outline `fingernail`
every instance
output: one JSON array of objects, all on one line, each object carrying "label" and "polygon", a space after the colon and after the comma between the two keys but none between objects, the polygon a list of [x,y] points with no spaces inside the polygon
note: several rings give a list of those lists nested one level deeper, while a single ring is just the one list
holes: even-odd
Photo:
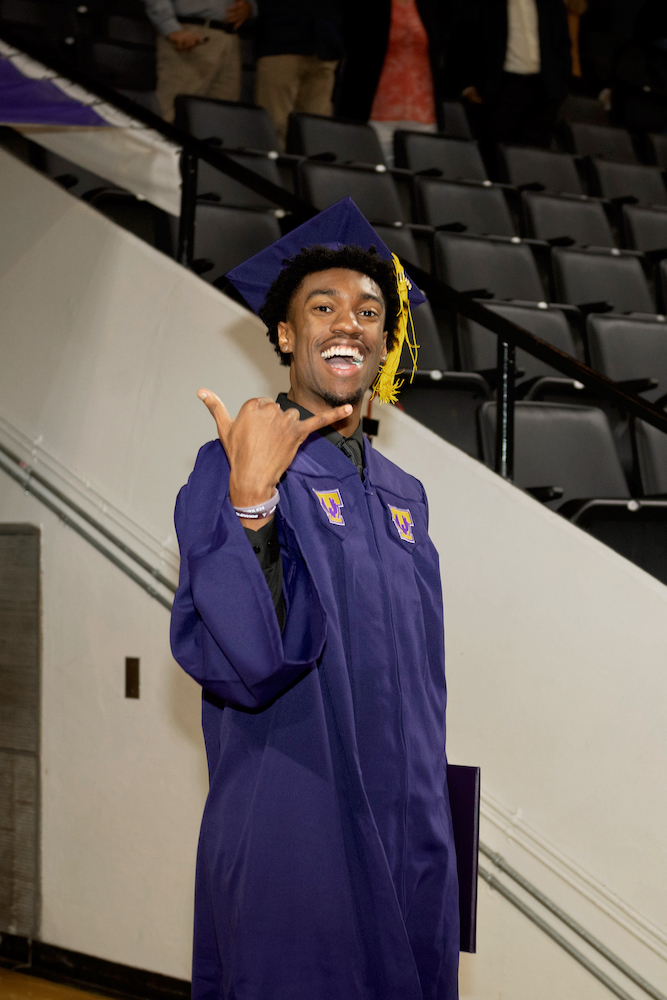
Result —
[{"label": "fingernail", "polygon": [[205,400],[207,397],[207,393],[204,391],[198,391],[198,396],[201,400]]},{"label": "fingernail", "polygon": [[349,404],[345,406],[345,410],[348,414],[352,412],[353,407]]}]

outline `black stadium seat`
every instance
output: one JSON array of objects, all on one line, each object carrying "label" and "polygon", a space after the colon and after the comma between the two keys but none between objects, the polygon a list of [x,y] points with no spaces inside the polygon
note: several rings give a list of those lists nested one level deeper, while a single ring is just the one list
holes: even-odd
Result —
[{"label": "black stadium seat", "polygon": [[[429,302],[426,302],[412,311],[412,316],[415,330],[416,340],[419,345],[418,360],[418,368],[422,371],[428,371],[437,370],[443,372],[448,370],[448,365],[442,341],[432,309]],[[406,346],[401,357],[401,368],[407,371],[411,371],[412,361],[408,350]]]},{"label": "black stadium seat", "polygon": [[266,109],[248,104],[184,95],[179,95],[175,101],[175,124],[200,139],[216,139],[225,149],[244,150],[259,150],[267,152],[277,152],[279,148],[279,141],[269,114]]},{"label": "black stadium seat", "polygon": [[441,280],[462,292],[478,292],[482,290],[499,299],[514,299],[539,302],[547,299],[530,246],[518,238],[489,238],[460,235],[438,232],[435,236],[436,273]]},{"label": "black stadium seat", "polygon": [[570,92],[561,106],[559,114],[564,122],[579,122],[596,125],[607,125],[609,121],[609,115],[601,101],[597,98],[588,97]]},{"label": "black stadium seat", "polygon": [[629,248],[645,252],[655,250],[667,249],[667,208],[647,207],[635,205],[624,205],[622,210],[624,241]]},{"label": "black stadium seat", "polygon": [[583,156],[601,157],[612,162],[630,164],[638,162],[630,135],[625,129],[575,122],[571,122],[568,127],[572,145],[572,151],[577,154]]},{"label": "black stadium seat", "polygon": [[203,272],[198,265],[194,267],[206,281],[216,282],[228,271],[274,242],[281,237],[280,226],[273,213],[247,210],[199,203],[196,208],[193,254],[195,261],[204,261],[212,263],[213,267]]},{"label": "black stadium seat", "polygon": [[[556,508],[573,499],[594,498],[630,498],[630,493],[615,447],[610,427],[605,414],[597,408],[564,404],[519,401],[515,405],[515,434],[514,483],[524,489],[552,486],[562,488],[563,496],[549,502],[549,506]],[[494,461],[495,443],[496,403],[488,402],[481,407],[479,415],[480,437],[483,461],[492,466]]]},{"label": "black stadium seat", "polygon": [[566,197],[523,191],[522,198],[527,235],[546,241],[563,238],[568,238],[583,246],[615,247],[615,242],[611,227],[603,206],[599,201],[582,196]]},{"label": "black stadium seat", "polygon": [[587,320],[587,339],[591,366],[616,382],[653,379],[659,383],[654,388],[642,390],[641,395],[650,402],[655,402],[667,393],[667,322],[663,320],[606,314],[589,316]]},{"label": "black stadium seat", "polygon": [[635,435],[637,458],[642,488],[645,496],[658,496],[667,497],[667,434],[642,421],[635,421]]},{"label": "black stadium seat", "polygon": [[107,187],[88,192],[84,199],[95,208],[114,222],[164,253],[172,255],[176,248],[173,229],[174,218],[144,199],[138,199],[134,194],[117,189]]},{"label": "black stadium seat", "polygon": [[649,137],[655,163],[660,166],[663,170],[667,170],[667,134],[651,134]]},{"label": "black stadium seat", "polygon": [[535,148],[503,145],[499,147],[504,170],[505,180],[518,187],[537,184],[542,185],[545,192],[553,194],[566,193],[576,195],[585,193],[582,180],[577,169],[574,156],[566,153],[558,153]]},{"label": "black stadium seat", "polygon": [[451,138],[468,139],[473,139],[472,134],[464,106],[461,102],[445,101],[442,106],[444,125],[442,134]]},{"label": "black stadium seat", "polygon": [[635,198],[639,203],[648,204],[667,205],[667,190],[664,183],[661,168],[632,164],[614,163],[595,158],[591,163],[595,178],[595,190],[601,196],[608,199],[625,198]]},{"label": "black stadium seat", "polygon": [[64,3],[52,2],[45,0],[0,0],[0,27],[6,25],[14,33],[38,44],[52,46],[64,52],[70,50],[73,56],[76,37],[76,25],[74,7]]},{"label": "black stadium seat", "polygon": [[[219,171],[204,161],[199,159],[197,189],[199,198],[229,206],[258,209],[272,207],[273,203],[244,185]],[[278,186],[282,186],[280,174],[275,160],[262,154],[244,153],[232,153],[231,158],[252,170]]]},{"label": "black stadium seat", "polygon": [[412,363],[408,350],[404,349],[400,364],[405,373],[405,380],[401,389],[400,402],[405,411],[440,436],[473,457],[478,458],[478,447],[475,416],[478,406],[490,397],[488,385],[479,374],[449,371],[437,325],[429,304],[425,303],[414,311],[413,316],[417,342],[420,346],[418,357],[418,371],[410,382]]},{"label": "black stadium seat", "polygon": [[375,224],[374,229],[390,251],[406,261],[411,262],[419,266],[420,262],[420,256],[411,229],[407,226],[388,226]]},{"label": "black stadium seat", "polygon": [[[519,401],[515,406],[515,435],[514,482],[524,489],[556,487],[563,491],[562,496],[547,503],[579,526],[667,584],[667,500],[632,500],[614,444],[614,438],[604,413],[595,407]],[[493,466],[495,443],[496,403],[486,402],[479,409],[480,442],[483,460]]]},{"label": "black stadium seat", "polygon": [[106,40],[111,41],[142,45],[155,45],[155,29],[148,18],[139,19],[111,13],[106,19]]},{"label": "black stadium seat", "polygon": [[659,267],[659,277],[657,281],[662,299],[662,309],[667,311],[667,260],[661,260]]},{"label": "black stadium seat", "polygon": [[397,130],[394,135],[395,166],[418,172],[428,170],[438,170],[443,180],[487,180],[486,170],[476,142],[450,138],[435,134]]},{"label": "black stadium seat", "polygon": [[[655,313],[655,308],[646,278],[639,258],[631,253],[618,250],[559,248],[552,250],[552,258],[557,300],[582,307],[605,303],[617,312],[634,312]],[[594,311],[608,311],[603,307]]]},{"label": "black stadium seat", "polygon": [[86,70],[95,78],[108,85],[116,88],[135,91],[154,91],[156,84],[156,61],[155,48],[151,46],[107,41],[86,39],[82,47],[81,61]]},{"label": "black stadium seat", "polygon": [[398,221],[403,222],[409,221],[405,216],[392,175],[388,172],[378,173],[371,169],[360,169],[310,161],[300,163],[298,171],[300,192],[302,197],[311,202],[319,209],[326,208],[348,195],[352,198],[360,210],[372,224],[377,223],[391,224]]},{"label": "black stadium seat", "polygon": [[318,115],[302,113],[292,113],[290,117],[287,138],[287,152],[310,157],[332,154],[337,162],[344,163],[352,162],[385,165],[385,159],[377,134],[371,125],[345,121]]},{"label": "black stadium seat", "polygon": [[459,231],[507,236],[515,236],[515,229],[503,191],[501,187],[451,182],[420,176],[414,182],[419,222],[436,227],[455,225],[462,227]]},{"label": "black stadium seat", "polygon": [[[576,350],[572,332],[562,309],[548,307],[544,302],[541,307],[537,305],[489,302],[485,303],[488,308],[567,354],[576,358]],[[473,321],[462,319],[459,325],[458,335],[461,367],[468,371],[491,372],[496,368],[497,338],[491,331]],[[563,379],[562,373],[522,350],[517,348],[515,362],[518,370],[524,373],[517,378],[517,388],[532,383],[534,389],[536,379]]]},{"label": "black stadium seat", "polygon": [[[643,317],[607,314],[589,316],[586,325],[587,346],[590,366],[628,390],[635,392],[650,402],[657,403],[667,392],[667,324],[656,317]],[[635,492],[640,492],[641,471],[638,467],[636,451],[632,444],[632,426],[625,411],[600,403],[605,409],[612,425],[619,455]]]}]

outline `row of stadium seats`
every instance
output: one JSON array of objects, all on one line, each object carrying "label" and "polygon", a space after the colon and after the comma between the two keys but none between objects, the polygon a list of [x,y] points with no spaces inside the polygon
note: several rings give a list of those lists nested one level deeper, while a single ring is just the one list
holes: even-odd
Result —
[{"label": "row of stadium seats", "polygon": [[[292,115],[287,155],[279,155],[272,123],[264,110],[200,98],[182,97],[178,100],[177,124],[198,137],[222,148],[237,160],[277,184],[285,184],[322,209],[349,193],[372,223],[396,230],[387,240],[397,252],[431,269],[434,231],[537,240],[561,246],[572,245],[653,252],[667,247],[667,193],[661,168],[596,160],[591,165],[599,174],[606,198],[582,194],[582,177],[574,155],[510,146],[500,150],[510,182],[491,183],[476,142],[420,133],[397,132],[396,161],[407,166],[388,171],[373,127],[302,114]],[[201,162],[198,183],[199,201],[249,209],[270,208],[268,201]],[[603,132],[619,132],[589,125]]]},{"label": "row of stadium seats", "polygon": [[[505,180],[515,184],[531,183],[530,172],[553,171],[553,178],[547,182],[547,190],[579,194],[586,192],[575,164],[585,157],[628,166],[640,166],[636,144],[625,129],[565,121],[559,131],[564,149],[560,158],[538,149],[526,150],[523,158],[502,158],[500,168],[507,176],[493,176],[494,180]],[[445,103],[446,132],[439,134],[417,133],[407,145],[402,132],[395,144],[396,165],[416,171],[433,168],[442,170],[444,179],[488,179],[487,166],[494,170],[495,159],[486,165],[470,132],[462,104]],[[182,98],[179,103],[178,124],[200,138],[215,138],[228,149],[270,152],[278,150],[278,140],[271,120],[260,107],[202,98],[194,100]],[[319,157],[340,163],[359,163],[388,166],[373,126],[313,115],[296,115],[291,119],[287,140],[287,152],[309,158]],[[649,148],[647,163],[667,168],[667,137],[662,135],[648,136]],[[441,143],[443,138],[460,142]]]},{"label": "row of stadium seats", "polygon": [[[465,233],[434,231],[424,226],[416,240],[413,228],[376,224],[376,230],[388,247],[404,259],[432,271],[438,278],[462,292],[481,298],[556,302],[578,307],[583,313],[604,311],[654,313],[667,298],[667,260],[658,262],[655,288],[652,279],[650,261],[636,251],[599,247],[554,246],[517,237],[472,235]],[[214,282],[244,258],[250,250],[257,252],[280,234],[280,225],[273,212],[256,211],[200,202],[196,208],[195,258],[211,261],[207,279]],[[363,211],[364,201],[355,197],[354,189],[348,189]],[[317,199],[313,200],[320,207],[327,207]],[[337,201],[339,197],[331,197],[327,204]]]},{"label": "row of stadium seats", "polygon": [[[223,149],[277,183],[287,178],[296,192],[322,209],[349,193],[375,225],[381,238],[404,259],[418,263],[455,288],[484,299],[488,306],[570,355],[579,356],[607,376],[661,404],[667,383],[667,323],[656,312],[651,259],[639,252],[667,248],[667,194],[661,168],[639,164],[627,132],[602,127],[570,125],[574,154],[508,147],[500,149],[501,182],[492,183],[477,143],[469,139],[398,131],[395,141],[395,170],[388,170],[373,128],[302,114],[292,115],[286,155],[279,154],[271,123],[260,109],[242,109],[214,101],[180,97],[177,122],[185,129]],[[667,492],[667,441],[662,433],[607,406],[552,368],[518,351],[515,481],[559,508],[583,497],[620,499]],[[473,456],[493,465],[496,337],[479,325],[461,318],[451,327],[427,305],[415,311],[421,370],[401,395],[405,410]],[[249,252],[255,230],[258,248],[278,237],[280,222],[246,189],[235,191],[206,164],[200,164],[195,251],[197,269],[215,263],[206,276],[218,282],[226,270]],[[231,255],[220,260],[223,242]],[[659,267],[667,290],[667,269]]]},{"label": "row of stadium seats", "polygon": [[[617,247],[550,246],[544,239],[475,234],[419,224],[378,225],[379,235],[408,261],[428,262],[437,276],[568,354],[579,358],[625,387],[664,407],[667,384],[667,322],[656,314],[647,256]],[[667,493],[667,437],[640,421],[634,420],[526,353],[517,351],[514,482],[638,562],[661,579],[667,574],[655,562],[661,550],[653,544],[638,558],[636,533],[654,538],[646,523],[665,516],[657,501],[641,499]],[[471,455],[493,465],[495,413],[496,336],[461,316],[457,319],[427,304],[414,312],[421,366],[413,382],[404,385],[400,403],[408,413]],[[249,208],[201,197],[196,207],[195,270],[219,285],[229,268],[281,235],[284,213],[267,208]],[[167,252],[175,252],[178,223],[147,203],[102,184],[95,190],[73,165],[71,176],[54,160],[50,172],[112,218]],[[311,169],[332,168],[326,160],[307,160],[303,154],[282,155],[273,150],[250,152],[235,154],[275,168],[277,178],[308,176]],[[376,182],[394,176],[389,170],[337,167],[349,177],[360,173]],[[413,187],[438,180],[406,170],[400,176]],[[541,191],[522,191],[523,200],[549,197]],[[296,116],[292,126],[308,124],[312,116]],[[220,173],[206,167],[211,179]]]},{"label": "row of stadium seats", "polygon": [[[382,238],[407,260],[431,265],[438,277],[462,291],[499,299],[541,303],[542,314],[551,315],[553,311],[542,308],[549,301],[580,307],[585,314],[612,308],[617,312],[655,313],[655,304],[642,255],[610,247],[608,217],[596,214],[597,236],[576,242],[597,244],[599,249],[548,245],[548,210],[553,202],[560,210],[555,223],[574,216],[561,214],[564,207],[601,209],[599,201],[556,199],[535,191],[522,192],[535,239],[526,241],[513,235],[487,237],[455,231],[463,227],[444,223],[445,231],[424,225],[377,225]],[[208,280],[218,281],[230,267],[279,237],[282,228],[276,212],[235,206],[235,193],[227,185],[242,193],[242,202],[256,197],[248,190],[201,163],[199,190],[204,196],[215,179],[222,188],[219,204],[205,197],[198,203],[195,248],[196,267]],[[276,173],[264,172],[278,184],[282,179],[279,169],[281,158],[274,149],[251,153],[247,149],[272,145],[272,126],[263,110],[194,98],[181,98],[180,120],[203,139],[217,140],[226,149],[246,148],[237,158],[248,157]],[[288,158],[288,167],[310,184],[303,193],[322,206],[350,192],[372,220],[375,215],[364,202],[364,190],[349,186],[360,176],[375,199],[377,187],[392,179],[391,172],[339,167],[326,162],[304,160],[304,153]],[[295,115],[289,134],[298,135],[301,149],[320,148],[336,139],[339,148],[361,136],[368,146],[358,152],[367,158],[376,138],[372,129],[305,115]],[[409,175],[429,211],[435,212],[441,189],[488,194],[490,186],[446,184],[433,177]],[[126,225],[135,208],[132,196],[100,188],[89,200]],[[461,348],[451,350],[450,367],[455,364],[473,372],[494,367],[493,357],[482,360],[466,345],[464,332],[457,330]],[[177,226],[172,222],[161,239],[157,238],[153,208],[143,205],[144,230],[151,240],[174,252]],[[476,148],[474,144],[408,134],[398,137],[405,149],[411,139],[428,140],[434,145]],[[332,166],[346,179],[345,189],[326,190]],[[630,220],[633,212],[645,211],[649,218],[658,213],[627,204],[621,207]],[[541,151],[515,149],[508,152],[550,157]],[[583,357],[590,359],[591,352],[584,336],[580,336]],[[218,116],[217,127],[224,139],[212,134],[212,113]],[[569,233],[560,231],[553,242],[568,242]],[[428,364],[429,368],[444,370],[443,364]],[[658,248],[667,243],[657,238]],[[567,343],[556,344],[567,351]],[[214,265],[204,271],[207,261]]]},{"label": "row of stadium seats", "polygon": [[[15,0],[0,0],[0,38],[5,27],[16,39],[49,51],[94,77],[112,86],[132,91],[134,97],[143,92],[152,96],[156,81],[155,58],[155,31],[147,18],[142,0]],[[157,111],[157,103],[150,98],[146,103]]]},{"label": "row of stadium seats", "polygon": [[[635,193],[614,196],[614,201],[569,194],[551,194],[483,181],[445,180],[432,176],[430,172],[386,171],[378,174],[377,169],[301,160],[294,164],[295,188],[302,197],[323,208],[348,192],[373,222],[390,225],[411,224],[489,235],[532,237],[545,240],[570,239],[572,243],[646,250],[664,246],[667,238],[667,191],[658,168],[636,167],[648,173],[635,184],[618,179],[617,189]],[[249,208],[269,207],[266,200],[202,163],[198,187],[200,199]],[[232,153],[233,158],[277,184],[281,183],[285,157],[274,159],[251,153]]]}]

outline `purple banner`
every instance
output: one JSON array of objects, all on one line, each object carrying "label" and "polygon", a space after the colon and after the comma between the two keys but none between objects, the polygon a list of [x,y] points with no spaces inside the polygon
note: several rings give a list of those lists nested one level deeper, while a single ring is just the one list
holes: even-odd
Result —
[{"label": "purple banner", "polygon": [[102,126],[109,127],[107,122],[89,107],[69,97],[52,81],[33,79],[24,75],[8,58],[0,58],[0,124],[26,124],[64,126]]}]

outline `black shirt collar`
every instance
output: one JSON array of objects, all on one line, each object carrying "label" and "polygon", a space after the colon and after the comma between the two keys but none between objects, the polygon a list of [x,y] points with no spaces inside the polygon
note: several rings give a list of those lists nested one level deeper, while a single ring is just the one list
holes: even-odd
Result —
[{"label": "black shirt collar", "polygon": [[[363,480],[364,454],[364,448],[362,427],[360,422],[353,434],[346,438],[331,426],[321,428],[318,433],[337,447],[352,461]],[[301,420],[307,419],[313,416],[311,412],[288,398],[286,393],[280,393],[277,398],[277,402],[283,410],[294,408],[298,410]]]}]

